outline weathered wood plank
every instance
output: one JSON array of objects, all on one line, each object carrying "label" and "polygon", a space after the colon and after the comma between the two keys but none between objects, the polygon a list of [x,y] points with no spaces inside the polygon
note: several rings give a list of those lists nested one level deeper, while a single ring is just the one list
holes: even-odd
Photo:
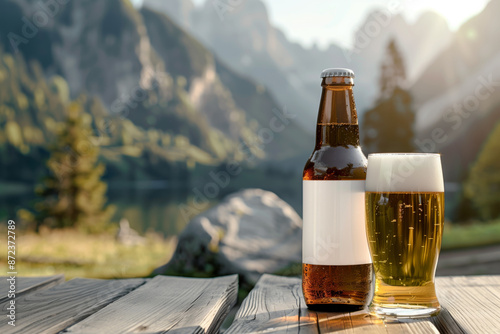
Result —
[{"label": "weathered wood plank", "polygon": [[438,316],[438,320],[443,324],[435,324],[440,328],[455,328],[455,331],[450,331],[450,333],[454,333],[460,330],[465,333],[479,333],[483,334],[492,333],[500,333],[500,276],[462,276],[460,277],[438,277],[436,280],[438,298],[442,306],[447,309],[451,316],[442,315]]},{"label": "weathered wood plank", "polygon": [[325,313],[321,312],[317,312],[318,316],[318,326],[321,333],[329,333],[333,332],[344,333],[382,333],[386,334],[386,331],[381,320],[368,314],[366,310],[348,313],[332,312]]},{"label": "weathered wood plank", "polygon": [[231,327],[227,330],[226,334],[253,333],[329,333],[333,332],[346,333],[440,333],[430,320],[414,320],[384,321],[369,314],[364,310],[350,313],[332,312],[315,312],[307,309],[301,291],[301,283],[299,278],[282,277],[271,275],[264,275],[244,301]]},{"label": "weathered wood plank", "polygon": [[235,320],[225,334],[260,332],[287,333],[297,333],[299,330],[304,333],[318,333],[317,316],[315,312],[310,312],[307,308],[304,301],[301,290],[300,280],[296,278],[282,277],[271,275],[263,275],[254,288],[247,297],[236,315]]},{"label": "weathered wood plank", "polygon": [[[16,297],[19,297],[25,294],[43,289],[49,288],[56,285],[64,282],[64,275],[54,275],[56,276],[34,277],[16,277],[15,283]],[[0,305],[9,300],[8,295],[10,284],[7,280],[11,277],[0,277]]]},{"label": "weathered wood plank", "polygon": [[71,333],[135,333],[139,332],[152,333],[217,333],[225,317],[237,300],[238,280],[237,275],[208,279],[184,278],[179,277],[157,276],[146,284],[79,323],[69,328],[64,332]]},{"label": "weathered wood plank", "polygon": [[[65,283],[47,289],[26,294],[16,299],[16,326],[12,327],[5,321],[0,322],[0,333],[56,333],[73,324],[85,318],[144,283],[144,279],[112,280],[82,279],[74,279]],[[3,314],[7,313],[8,302],[0,305]]]},{"label": "weathered wood plank", "polygon": [[430,333],[439,334],[438,330],[431,321],[421,319],[411,320],[407,319],[397,320],[383,320],[375,316],[369,314],[366,310],[348,313],[322,313],[318,312],[318,324],[320,329],[320,333],[366,333],[387,334],[412,333],[416,334],[425,333]]}]

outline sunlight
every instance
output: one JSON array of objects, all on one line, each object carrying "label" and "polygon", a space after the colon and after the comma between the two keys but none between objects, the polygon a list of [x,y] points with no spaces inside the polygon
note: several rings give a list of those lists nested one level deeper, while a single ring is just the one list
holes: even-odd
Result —
[{"label": "sunlight", "polygon": [[409,5],[411,11],[416,10],[432,10],[443,16],[447,21],[451,29],[454,30],[458,29],[461,25],[471,17],[483,10],[488,2],[487,0],[462,2],[458,5],[456,1],[450,0],[430,1],[432,0],[425,0],[421,1],[412,1]]}]

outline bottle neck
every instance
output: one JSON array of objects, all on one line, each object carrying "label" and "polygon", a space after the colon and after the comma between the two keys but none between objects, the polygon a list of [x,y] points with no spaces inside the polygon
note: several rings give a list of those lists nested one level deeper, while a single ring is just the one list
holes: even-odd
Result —
[{"label": "bottle neck", "polygon": [[318,115],[316,135],[316,149],[326,146],[336,147],[337,146],[359,146],[359,136],[358,121],[354,98],[352,89],[353,85],[352,78],[342,77],[334,77],[330,78],[324,78],[322,82],[322,92]]}]

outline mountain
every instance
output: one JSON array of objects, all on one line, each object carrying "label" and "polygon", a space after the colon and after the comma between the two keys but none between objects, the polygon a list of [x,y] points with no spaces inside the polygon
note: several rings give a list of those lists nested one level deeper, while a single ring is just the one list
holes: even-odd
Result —
[{"label": "mountain", "polygon": [[[153,48],[164,62],[166,70],[176,76],[182,75],[186,78],[189,95],[194,107],[200,109],[206,115],[211,125],[235,139],[249,132],[259,133],[268,128],[277,111],[284,112],[284,106],[279,105],[273,98],[267,89],[261,85],[255,83],[234,71],[222,61],[215,57],[193,38],[185,33],[165,15],[145,7],[141,10]],[[292,120],[283,131],[275,134],[272,141],[266,145],[267,158],[273,160],[293,157],[310,150],[311,143],[315,140]],[[167,37],[183,35],[183,44]],[[247,142],[256,141],[251,137]],[[245,123],[247,128],[242,127]]]},{"label": "mountain", "polygon": [[[281,105],[285,106],[298,116],[299,122],[303,125],[309,125],[309,130],[313,127],[316,116],[320,91],[319,80],[319,74],[322,69],[320,64],[315,65],[315,69],[304,76],[304,70],[310,69],[310,65],[302,68],[300,60],[305,50],[297,44],[290,43],[282,31],[273,26],[270,22],[265,4],[260,1],[251,0],[243,2],[222,16],[220,12],[214,7],[212,2],[208,1],[194,11],[187,27],[195,35],[227,64],[241,74],[249,76],[257,82],[264,84],[274,94]],[[312,82],[315,89],[311,95],[308,87]],[[146,1],[145,6],[150,3]]]},{"label": "mountain", "polygon": [[[236,71],[262,84],[269,89],[279,102],[281,106],[285,106],[292,112],[298,116],[298,122],[310,132],[314,133],[318,105],[321,91],[319,74],[325,67],[340,66],[348,66],[341,49],[333,44],[328,50],[320,50],[316,48],[307,49],[296,43],[290,42],[287,37],[282,31],[271,24],[265,4],[259,0],[251,0],[242,2],[223,14],[211,1],[207,1],[199,7],[193,6],[190,0],[174,0],[175,6],[165,6],[161,0],[145,0],[144,6],[160,10],[170,17],[176,17],[179,23],[196,36],[225,63]],[[178,8],[191,8],[191,14],[180,18]]]},{"label": "mountain", "polygon": [[319,73],[326,67],[351,67],[357,75],[355,91],[359,115],[370,107],[378,92],[377,87],[380,63],[390,38],[394,37],[400,46],[406,59],[410,80],[416,77],[429,61],[447,45],[451,35],[445,20],[437,14],[425,13],[413,24],[408,24],[399,14],[390,16],[376,36],[369,38],[368,45],[360,47],[362,38],[374,23],[380,25],[376,18],[380,16],[378,10],[371,13],[360,26],[354,37],[355,47],[349,50],[332,44],[326,49],[320,49],[314,46],[306,48],[297,43],[291,42],[285,34],[271,23],[266,6],[261,0],[248,0],[237,4],[217,7],[213,1],[206,1],[200,6],[195,6],[191,0],[144,0],[144,6],[158,10],[166,14],[196,36],[223,61],[236,71],[266,86],[280,103],[299,115],[299,123],[312,134],[314,128],[320,94],[320,85]]},{"label": "mountain", "polygon": [[443,153],[443,167],[448,181],[462,181],[467,174],[470,164],[475,160],[480,149],[496,123],[500,122],[500,96],[497,92],[500,82],[500,42],[496,36],[500,26],[496,17],[500,10],[500,0],[491,0],[484,10],[463,24],[454,35],[451,44],[442,51],[424,71],[411,88],[417,110],[417,121],[416,125],[420,141],[428,144],[427,148]]},{"label": "mountain", "polygon": [[463,24],[454,35],[452,43],[436,57],[436,58],[426,69],[416,81],[413,86],[414,95],[416,102],[420,105],[436,97],[441,95],[469,78],[477,72],[496,56],[500,50],[500,43],[497,38],[496,33],[500,27],[500,22],[494,18],[500,11],[500,1],[496,0],[491,0],[483,11]]},{"label": "mountain", "polygon": [[355,81],[361,96],[357,99],[361,115],[372,106],[379,94],[379,80],[381,76],[380,70],[383,59],[386,57],[387,47],[391,39],[395,40],[398,50],[402,55],[406,72],[407,81],[410,85],[415,78],[426,66],[449,42],[451,38],[451,33],[444,18],[434,12],[424,12],[415,23],[409,24],[400,13],[392,14],[385,10],[378,9],[369,13],[354,35],[352,48],[344,50],[346,56],[350,61],[349,66],[354,69],[357,77]]},{"label": "mountain", "polygon": [[195,9],[195,4],[190,0],[173,0],[167,1],[157,0],[153,0],[148,2],[146,7],[148,7],[161,13],[168,14],[169,18],[173,21],[179,26],[185,28],[190,26],[193,19],[193,13]]},{"label": "mountain", "polygon": [[[0,55],[6,59],[17,59],[14,66],[7,61],[8,68],[27,67],[25,73],[19,79],[13,72],[5,71],[6,82],[15,81],[19,87],[12,92],[14,97],[28,89],[33,98],[28,98],[28,109],[24,111],[14,104],[10,113],[11,121],[21,127],[24,123],[31,124],[44,134],[36,141],[28,140],[28,149],[16,141],[15,150],[31,159],[29,151],[43,150],[54,130],[43,126],[42,118],[52,119],[56,123],[63,118],[65,104],[72,99],[78,99],[93,118],[97,139],[102,147],[102,159],[108,163],[108,177],[133,179],[174,177],[178,173],[185,174],[197,166],[216,166],[232,161],[253,165],[267,163],[278,164],[298,156],[307,156],[314,139],[303,131],[273,98],[265,88],[234,72],[195,39],[164,15],[145,8],[139,11],[126,0],[82,0],[44,9],[34,0],[0,0]],[[55,80],[66,88],[66,98],[52,97],[60,107],[40,111],[32,107],[40,95],[26,77],[43,85],[49,85]],[[270,130],[270,124],[280,116],[286,127],[271,133],[271,140],[263,140]],[[0,134],[6,136],[13,131],[4,118]],[[35,19],[44,13],[49,19],[37,25]],[[5,100],[0,100],[0,107],[9,103],[4,92]],[[31,138],[29,134],[22,134],[24,139]],[[294,165],[286,169],[298,169]]]},{"label": "mountain", "polygon": [[[28,66],[22,57],[0,52],[0,158],[1,181],[31,183],[39,178],[46,172],[44,163],[48,156],[48,149],[60,130],[65,117],[65,110],[70,99],[68,83],[61,76],[53,76],[48,80],[44,77],[42,69],[38,62],[32,60]],[[123,181],[133,181],[147,179],[184,180],[188,177],[187,165],[219,165],[221,160],[216,155],[215,147],[209,145],[212,133],[201,123],[188,122],[182,115],[169,114],[176,127],[167,131],[140,128],[129,120],[115,115],[110,115],[99,99],[81,95],[75,100],[84,107],[86,117],[91,118],[94,132],[82,145],[101,145],[101,159],[107,163],[107,178]],[[197,134],[200,138],[189,139],[183,134],[181,129]],[[224,138],[216,138],[212,144],[222,145]]]},{"label": "mountain", "polygon": [[444,18],[436,13],[428,11],[421,14],[419,18],[412,24],[408,23],[401,14],[391,15],[389,11],[375,10],[369,14],[355,33],[354,44],[351,54],[355,60],[368,68],[373,68],[377,75],[388,44],[391,38],[395,40],[405,62],[406,72],[408,80],[412,82],[437,54],[441,52],[450,42],[452,35]]}]

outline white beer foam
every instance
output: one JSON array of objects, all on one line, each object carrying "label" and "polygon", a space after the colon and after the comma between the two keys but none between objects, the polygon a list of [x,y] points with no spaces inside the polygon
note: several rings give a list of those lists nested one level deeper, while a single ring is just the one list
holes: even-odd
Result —
[{"label": "white beer foam", "polygon": [[368,166],[366,182],[366,191],[373,192],[444,192],[444,186],[441,162],[441,158],[439,154],[412,153],[390,153],[388,154],[370,154],[368,158]]}]

